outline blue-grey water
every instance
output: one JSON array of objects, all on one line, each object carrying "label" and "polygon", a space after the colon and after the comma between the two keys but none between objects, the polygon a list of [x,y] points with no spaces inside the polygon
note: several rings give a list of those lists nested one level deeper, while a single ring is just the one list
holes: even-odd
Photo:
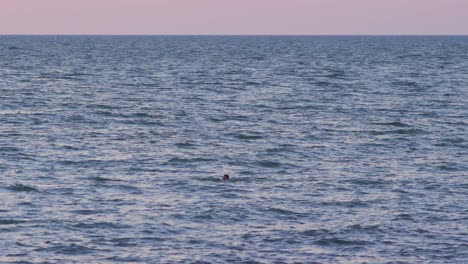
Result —
[{"label": "blue-grey water", "polygon": [[[79,36],[0,36],[0,263],[422,263],[468,263],[468,37],[313,37]],[[231,175],[229,183],[219,180],[225,172]]]}]

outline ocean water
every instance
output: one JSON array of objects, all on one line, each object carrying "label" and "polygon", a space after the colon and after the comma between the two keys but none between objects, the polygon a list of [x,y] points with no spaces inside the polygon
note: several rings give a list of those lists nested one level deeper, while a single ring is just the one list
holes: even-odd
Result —
[{"label": "ocean water", "polygon": [[[289,37],[107,36],[0,36],[0,263],[396,263],[468,263],[468,37]],[[231,175],[229,183],[219,180],[225,172]]]}]

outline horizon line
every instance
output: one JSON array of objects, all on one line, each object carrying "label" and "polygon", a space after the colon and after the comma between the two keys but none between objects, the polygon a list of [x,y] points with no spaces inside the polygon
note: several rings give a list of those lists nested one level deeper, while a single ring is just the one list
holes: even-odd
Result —
[{"label": "horizon line", "polygon": [[434,37],[441,36],[468,36],[468,34],[104,34],[61,34],[63,33],[55,34],[4,34],[0,33],[0,36],[328,36],[376,36],[425,36],[429,37],[434,36]]}]

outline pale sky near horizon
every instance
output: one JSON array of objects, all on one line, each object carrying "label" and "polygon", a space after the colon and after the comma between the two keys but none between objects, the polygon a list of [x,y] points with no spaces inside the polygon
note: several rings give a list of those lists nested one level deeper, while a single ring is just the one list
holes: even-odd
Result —
[{"label": "pale sky near horizon", "polygon": [[248,35],[252,34],[309,35],[394,35],[468,35],[468,0],[0,0],[0,34],[175,34],[235,34]]}]

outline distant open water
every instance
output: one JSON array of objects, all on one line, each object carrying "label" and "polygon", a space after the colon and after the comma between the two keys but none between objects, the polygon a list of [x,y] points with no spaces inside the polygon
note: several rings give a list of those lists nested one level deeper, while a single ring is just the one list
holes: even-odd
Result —
[{"label": "distant open water", "polygon": [[[0,36],[0,263],[7,263],[418,263],[468,263],[468,37],[198,37]],[[224,173],[231,174],[231,182],[219,181]]]}]

